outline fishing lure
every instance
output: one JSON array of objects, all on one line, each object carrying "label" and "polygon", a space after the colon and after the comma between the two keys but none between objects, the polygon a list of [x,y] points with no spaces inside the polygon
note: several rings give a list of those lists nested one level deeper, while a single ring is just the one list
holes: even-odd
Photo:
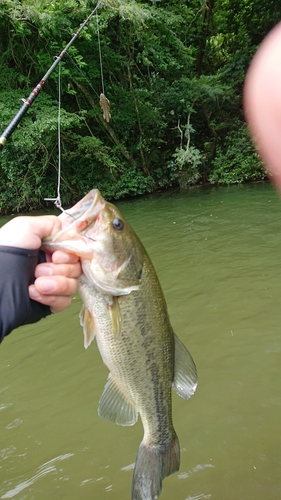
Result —
[{"label": "fishing lure", "polygon": [[110,102],[106,97],[104,93],[101,93],[100,96],[100,105],[103,111],[103,117],[106,122],[109,122],[111,117],[110,110]]}]

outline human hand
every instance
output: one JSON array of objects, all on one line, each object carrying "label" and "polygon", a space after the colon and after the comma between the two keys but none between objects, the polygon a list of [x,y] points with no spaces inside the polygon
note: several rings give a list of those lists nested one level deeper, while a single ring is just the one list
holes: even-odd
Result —
[{"label": "human hand", "polygon": [[21,248],[33,250],[39,249],[42,244],[42,239],[47,236],[54,234],[61,229],[61,222],[59,218],[54,215],[47,215],[45,216],[21,216],[13,218],[0,229],[0,245],[3,245]]},{"label": "human hand", "polygon": [[[77,256],[60,251],[56,251],[51,255],[47,254],[47,262],[38,264],[35,269],[35,283],[29,286],[29,297],[32,299],[50,307],[52,313],[56,313],[61,311],[71,303],[71,296],[77,291],[78,285],[78,278],[82,273],[80,262]],[[0,229],[0,245],[11,246],[33,250],[40,249],[44,237],[54,234],[61,229],[61,222],[59,218],[55,216],[15,217]]]},{"label": "human hand", "polygon": [[55,251],[51,256],[51,261],[43,263],[37,265],[35,271],[35,283],[29,286],[29,294],[30,298],[50,307],[52,313],[60,312],[61,311],[70,305],[73,294],[77,291],[78,285],[78,279],[82,272],[80,262],[77,256],[71,254],[67,254],[61,251]]},{"label": "human hand", "polygon": [[254,57],[246,77],[244,92],[244,103],[245,115],[252,135],[257,145],[258,151],[272,175],[277,187],[281,192],[281,164],[280,162],[281,154],[281,68],[280,63],[281,59],[281,22],[267,35]]}]

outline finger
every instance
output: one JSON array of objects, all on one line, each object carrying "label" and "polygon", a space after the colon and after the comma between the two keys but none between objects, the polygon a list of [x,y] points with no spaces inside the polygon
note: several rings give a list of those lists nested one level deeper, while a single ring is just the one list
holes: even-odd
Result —
[{"label": "finger", "polygon": [[61,296],[59,295],[65,296],[74,294],[78,288],[78,279],[70,278],[62,276],[53,276],[49,277],[47,276],[43,276],[37,278],[34,283],[35,288],[39,294],[44,295],[52,295]]},{"label": "finger", "polygon": [[65,251],[57,250],[52,255],[52,262],[56,264],[61,264],[65,263],[74,264],[79,261],[79,257],[74,254],[63,252]]},{"label": "finger", "polygon": [[41,303],[42,304],[49,306],[52,313],[57,313],[62,311],[70,305],[72,301],[72,297],[70,296],[45,295],[40,294],[36,289],[34,285],[30,285],[29,288],[29,296],[31,299]]},{"label": "finger", "polygon": [[46,262],[37,265],[35,269],[35,277],[37,278],[47,276],[45,277],[52,276],[60,276],[68,278],[78,278],[82,273],[80,261],[75,264],[54,264],[51,262]]},{"label": "finger", "polygon": [[267,166],[270,170],[277,185],[281,190],[281,170],[280,166],[281,146],[280,136],[281,126],[281,96],[280,92],[281,80],[281,69],[280,65],[281,55],[281,24],[279,23],[269,34],[264,40],[253,59],[245,81],[244,98],[245,115],[251,132],[258,146],[258,151],[261,155]]}]

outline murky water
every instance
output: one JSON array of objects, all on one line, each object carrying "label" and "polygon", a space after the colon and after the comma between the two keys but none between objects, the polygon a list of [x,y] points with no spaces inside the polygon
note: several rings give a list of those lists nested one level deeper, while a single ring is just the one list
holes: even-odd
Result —
[{"label": "murky water", "polygon": [[[197,364],[200,381],[196,394],[188,403],[173,395],[174,424],[181,443],[181,467],[179,472],[164,480],[161,500],[264,500],[281,498],[281,325],[281,200],[269,184],[226,188],[196,189],[185,193],[151,197],[118,204],[142,240],[153,260],[165,293],[174,329],[192,353]],[[101,420],[97,414],[97,406],[107,375],[96,346],[84,351],[82,334],[78,319],[80,300],[77,295],[68,311],[13,332],[1,345],[0,382],[0,499],[34,500],[67,499],[129,500],[133,465],[142,433],[141,422],[130,428],[122,428]]]}]

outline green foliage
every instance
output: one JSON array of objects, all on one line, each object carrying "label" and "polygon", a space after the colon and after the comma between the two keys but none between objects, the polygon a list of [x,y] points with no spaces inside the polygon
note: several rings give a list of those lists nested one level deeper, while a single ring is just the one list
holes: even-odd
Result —
[{"label": "green foliage", "polygon": [[[97,185],[109,199],[134,195],[172,186],[184,187],[199,182],[230,183],[261,179],[266,175],[246,133],[242,111],[242,85],[250,59],[264,36],[281,17],[281,6],[272,0],[215,0],[198,1],[168,0],[146,2],[142,0],[108,0],[98,11],[98,24],[95,16],[81,33],[61,62],[61,152],[62,168],[61,191],[63,203],[69,204]],[[4,130],[19,108],[19,99],[27,97],[64,48],[94,6],[87,0],[2,0],[0,14],[0,111]],[[0,211],[5,212],[37,208],[44,203],[44,197],[55,197],[57,188],[58,155],[57,150],[58,70],[51,74],[42,91],[0,155]],[[112,118],[108,124],[103,120],[98,97],[103,90],[102,80],[110,103]],[[101,72],[99,47],[102,59]]]},{"label": "green foliage", "polygon": [[264,179],[267,175],[262,163],[259,158],[253,146],[246,127],[242,122],[239,128],[237,122],[234,130],[227,135],[223,146],[218,148],[217,154],[213,162],[213,168],[209,176],[209,181],[212,183],[225,184],[233,184]]},{"label": "green foliage", "polygon": [[202,162],[201,158],[202,156],[199,150],[193,146],[188,146],[185,148],[177,148],[175,153],[173,155],[176,164],[178,168],[179,182],[180,187],[186,187],[197,183],[201,176],[199,168]]},{"label": "green foliage", "polygon": [[131,196],[140,195],[152,191],[153,180],[150,176],[146,176],[139,170],[129,169],[123,172],[122,173],[119,178],[110,182],[104,178],[100,178],[96,183],[96,187],[100,190],[107,199],[117,199],[121,198],[125,196]]},{"label": "green foliage", "polygon": [[[42,94],[41,99],[34,104],[29,113],[22,121],[14,133],[10,142],[1,153],[0,160],[0,208],[1,212],[16,211],[37,208],[43,201],[43,197],[48,195],[50,191],[55,191],[57,166],[57,133],[58,113],[57,104],[51,100],[50,96]],[[81,121],[80,116],[62,110],[60,124],[63,142],[65,131],[75,127],[80,127]],[[3,115],[5,119],[11,110],[11,93],[2,92]],[[19,101],[20,92],[13,93],[13,100],[18,97],[15,102]]]}]

